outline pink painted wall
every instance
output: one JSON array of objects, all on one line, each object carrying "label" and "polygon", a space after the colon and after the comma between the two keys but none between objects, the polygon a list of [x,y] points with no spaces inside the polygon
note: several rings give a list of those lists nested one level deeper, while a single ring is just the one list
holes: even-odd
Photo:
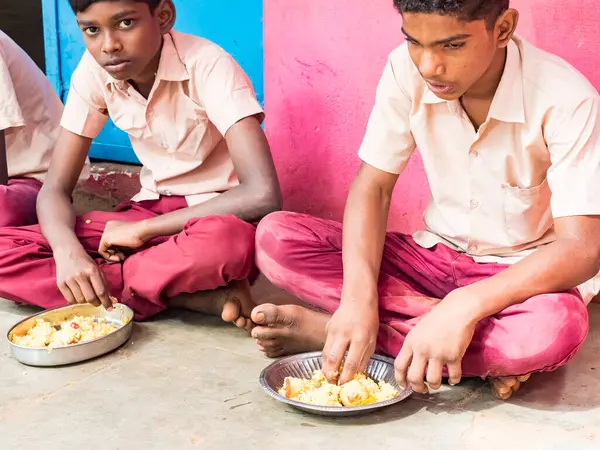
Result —
[{"label": "pink painted wall", "polygon": [[[356,155],[374,99],[374,92],[389,51],[401,43],[401,18],[394,8],[392,0],[304,0],[295,2],[288,0],[264,0],[265,90],[266,128],[274,153],[288,209],[310,213],[328,218],[341,219],[348,188],[359,164]],[[600,90],[600,33],[595,31],[600,21],[600,9],[597,5],[598,0],[513,0],[512,5],[522,12],[519,33],[528,40],[563,57],[580,69]],[[428,199],[428,188],[421,162],[417,155],[403,175],[396,190],[390,228],[410,232],[421,225],[421,214]]]}]

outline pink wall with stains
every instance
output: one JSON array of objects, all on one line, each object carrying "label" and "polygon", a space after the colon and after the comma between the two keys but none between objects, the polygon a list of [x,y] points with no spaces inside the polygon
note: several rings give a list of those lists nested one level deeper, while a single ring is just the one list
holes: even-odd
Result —
[{"label": "pink wall with stains", "polygon": [[[389,52],[401,43],[401,19],[390,0],[303,0],[295,2],[288,0],[264,0],[265,89],[266,127],[280,175],[288,209],[310,213],[328,218],[341,219],[347,191],[359,163],[356,155],[374,99],[375,88]],[[596,0],[513,0],[512,5],[522,13],[518,33],[540,47],[558,54],[576,66],[600,89],[600,34],[596,31],[600,18],[600,10]],[[406,232],[421,226],[421,214],[428,199],[427,181],[417,154],[401,178],[396,190],[390,224],[391,228]]]}]

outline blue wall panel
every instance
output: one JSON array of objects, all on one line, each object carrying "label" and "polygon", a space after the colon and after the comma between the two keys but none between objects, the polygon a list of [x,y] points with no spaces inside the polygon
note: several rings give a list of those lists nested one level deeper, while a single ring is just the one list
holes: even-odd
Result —
[{"label": "blue wall panel", "polygon": [[[262,0],[174,0],[177,10],[177,21],[175,27],[178,31],[199,35],[217,43],[234,56],[251,78],[261,104],[263,103],[263,61]],[[47,74],[63,101],[67,99],[70,78],[84,50],[81,34],[67,0],[43,0],[43,5],[46,52]],[[125,162],[138,162],[131,148],[128,136],[109,122],[100,135],[93,143],[90,157]]]}]

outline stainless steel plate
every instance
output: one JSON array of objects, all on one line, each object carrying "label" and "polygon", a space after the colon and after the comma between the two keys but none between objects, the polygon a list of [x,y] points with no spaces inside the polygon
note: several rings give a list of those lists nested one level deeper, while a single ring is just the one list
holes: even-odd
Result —
[{"label": "stainless steel plate", "polygon": [[[122,345],[129,339],[132,329],[133,311],[127,306],[120,304],[115,305],[112,312],[108,312],[102,307],[95,307],[89,304],[77,304],[45,311],[26,318],[11,328],[7,334],[7,339],[11,348],[12,356],[18,361],[27,365],[45,367],[67,365],[91,359],[102,355],[114,350]],[[117,325],[117,330],[103,337],[77,344],[51,348],[34,348],[14,344],[10,337],[14,335],[25,335],[35,324],[37,319],[45,319],[52,322],[59,322],[74,314],[83,316],[104,317],[107,321]]]},{"label": "stainless steel plate", "polygon": [[394,361],[390,358],[378,355],[372,357],[365,373],[376,381],[384,381],[395,387],[400,393],[396,398],[373,404],[355,407],[335,407],[311,405],[288,399],[277,392],[283,385],[285,377],[294,377],[307,379],[311,377],[315,370],[322,369],[322,352],[313,352],[284,358],[273,363],[263,370],[260,376],[260,383],[268,395],[279,401],[290,405],[301,410],[317,415],[337,417],[357,415],[375,411],[400,402],[413,394],[411,389],[403,390],[397,383],[394,376]]}]

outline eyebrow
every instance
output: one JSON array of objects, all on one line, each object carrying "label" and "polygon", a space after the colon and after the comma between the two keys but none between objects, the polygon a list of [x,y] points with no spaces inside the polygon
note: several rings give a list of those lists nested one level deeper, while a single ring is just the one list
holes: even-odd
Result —
[{"label": "eyebrow", "polygon": [[[127,17],[138,12],[134,10],[127,10],[118,13],[112,16],[111,19],[112,22],[117,22]],[[97,23],[96,22],[92,20],[79,20],[77,21],[80,26],[93,26]]]},{"label": "eyebrow", "polygon": [[[453,42],[453,41],[465,39],[471,37],[471,35],[469,34],[458,34],[439,40],[435,41],[430,45],[434,46],[446,44]],[[402,28],[401,30],[402,32],[406,37],[406,38],[410,40],[418,43],[419,41],[411,36]]]}]

